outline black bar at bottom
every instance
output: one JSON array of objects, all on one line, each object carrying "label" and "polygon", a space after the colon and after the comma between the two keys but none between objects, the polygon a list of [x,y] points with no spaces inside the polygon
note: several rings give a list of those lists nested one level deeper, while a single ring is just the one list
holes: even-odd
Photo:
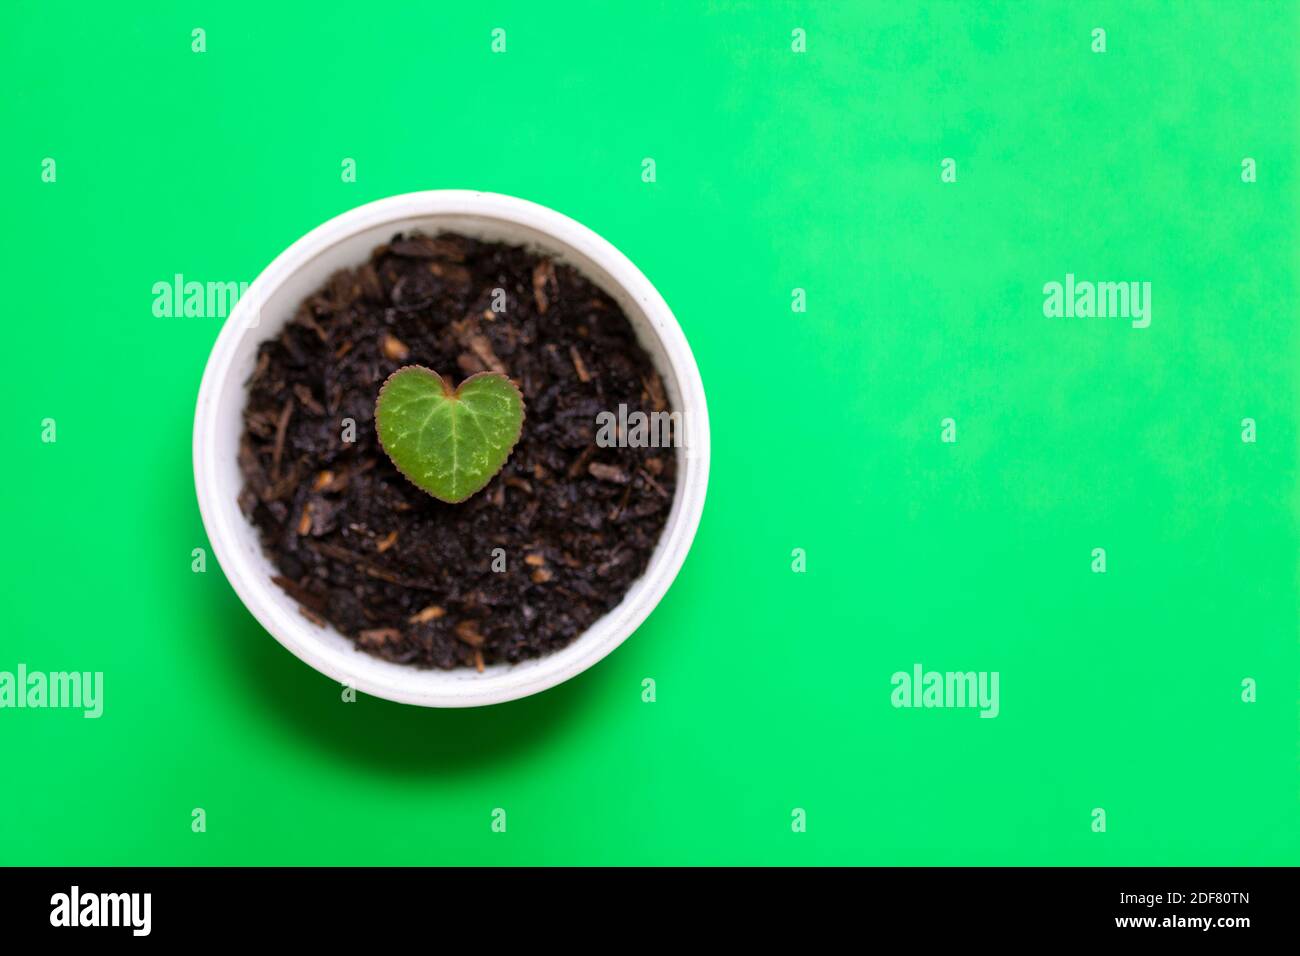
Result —
[{"label": "black bar at bottom", "polygon": [[841,929],[862,940],[882,931],[920,932],[923,939],[1038,940],[1130,937],[1176,945],[1197,938],[1224,942],[1295,934],[1295,870],[1246,868],[621,869],[139,868],[11,868],[0,870],[0,921],[6,938],[75,936],[84,945],[116,938],[229,943],[283,936],[298,941],[391,943],[422,938],[435,945],[444,932],[482,932],[494,942],[530,936],[535,943],[588,936],[595,923],[621,925],[629,932],[663,933],[677,927],[696,933],[736,934],[735,938],[815,926],[819,932]]}]

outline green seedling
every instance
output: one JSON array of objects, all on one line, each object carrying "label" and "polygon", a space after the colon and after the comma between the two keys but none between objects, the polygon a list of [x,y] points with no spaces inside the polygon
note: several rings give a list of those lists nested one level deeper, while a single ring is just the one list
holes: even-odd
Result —
[{"label": "green seedling", "polygon": [[436,498],[449,503],[461,503],[482,489],[503,468],[521,434],[525,408],[520,390],[505,376],[494,372],[475,373],[453,390],[447,380],[428,368],[412,365],[396,370],[381,387],[376,406],[376,428],[382,447],[399,471],[415,485]]}]

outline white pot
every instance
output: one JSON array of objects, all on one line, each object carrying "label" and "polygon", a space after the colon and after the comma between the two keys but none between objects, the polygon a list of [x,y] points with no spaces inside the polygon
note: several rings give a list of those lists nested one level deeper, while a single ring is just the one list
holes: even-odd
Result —
[{"label": "white pot", "polygon": [[[399,702],[436,707],[478,706],[517,699],[546,690],[590,668],[630,636],[663,597],[680,568],[693,540],[704,504],[709,466],[709,426],[702,382],[690,347],[667,304],[646,277],[614,246],[584,226],[548,208],[505,195],[458,190],[439,190],[406,194],[372,202],[331,219],[292,244],[261,273],[226,320],[208,360],[196,407],[193,454],[197,498],[211,546],[227,577],[246,607],[277,640],[311,667],[366,694]],[[303,299],[319,288],[336,269],[363,264],[373,247],[388,241],[396,231],[456,231],[476,238],[526,245],[571,265],[613,297],[623,309],[660,374],[674,409],[683,413],[675,496],[663,533],[645,571],[616,606],[564,649],[521,664],[449,671],[424,670],[388,662],[357,650],[345,636],[307,621],[291,598],[270,581],[275,572],[260,546],[257,532],[236,504],[243,480],[237,461],[246,388],[261,342],[278,334]]]}]

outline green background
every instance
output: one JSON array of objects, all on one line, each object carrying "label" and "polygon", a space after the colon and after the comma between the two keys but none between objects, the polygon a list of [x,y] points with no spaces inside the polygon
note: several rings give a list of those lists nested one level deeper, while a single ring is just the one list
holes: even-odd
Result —
[{"label": "green background", "polygon": [[[170,0],[119,7],[6,3],[0,49],[5,314],[0,669],[103,670],[106,712],[0,710],[0,861],[7,863],[539,863],[1300,864],[1297,620],[1297,141],[1300,11],[1293,3],[745,4],[177,4]],[[378,197],[443,186],[518,194],[568,213],[614,242],[657,284],[685,329],[705,379],[713,434],[710,496],[694,548],[671,592],[629,643],[581,677],[532,699],[468,713],[427,711],[363,697],[355,703],[279,646],[242,607],[216,565],[191,573],[191,548],[208,546],[193,494],[190,447],[194,397],[220,318],[154,318],[154,282],[250,280],[283,248],[326,218]],[[1001,715],[892,709],[890,675],[913,665],[1001,672]],[[1153,322],[1044,318],[1042,285],[1065,277],[1152,282]],[[1107,549],[1108,573],[1091,573],[1092,548]],[[507,29],[507,53],[490,52],[492,28]],[[957,420],[957,444],[939,441],[943,418]],[[1241,442],[1242,418],[1258,421],[1258,443]],[[957,160],[958,182],[940,182],[942,158]],[[57,419],[57,444],[41,443],[43,418]],[[207,53],[191,53],[192,28],[207,30]],[[1258,161],[1258,182],[1241,181],[1242,157]],[[491,832],[493,808],[508,810],[508,832]],[[1092,53],[1092,28],[1106,28],[1108,52]],[[192,808],[206,809],[207,833],[191,833]],[[642,158],[657,160],[657,183],[641,182]],[[794,547],[807,549],[807,573],[791,573]],[[807,810],[807,833],[791,832],[792,809]],[[1241,701],[1242,679],[1258,681],[1258,702]],[[807,53],[791,52],[793,28],[807,30]],[[793,288],[807,289],[807,313],[791,311]],[[43,158],[57,159],[57,182],[41,182]],[[1107,833],[1092,832],[1092,808],[1107,810]],[[344,157],[357,160],[357,182],[340,181]],[[641,702],[644,677],[657,680],[657,702]]]}]

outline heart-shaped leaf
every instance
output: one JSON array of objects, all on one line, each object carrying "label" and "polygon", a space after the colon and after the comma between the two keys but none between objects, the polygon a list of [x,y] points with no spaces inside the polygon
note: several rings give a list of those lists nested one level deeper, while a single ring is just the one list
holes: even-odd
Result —
[{"label": "heart-shaped leaf", "polygon": [[382,446],[399,471],[417,486],[438,499],[454,504],[465,500],[485,486],[501,470],[521,434],[524,412],[522,394],[506,376],[489,371],[472,375],[455,390],[438,373],[421,366],[406,366],[392,373],[381,388],[376,406],[376,428]]}]

